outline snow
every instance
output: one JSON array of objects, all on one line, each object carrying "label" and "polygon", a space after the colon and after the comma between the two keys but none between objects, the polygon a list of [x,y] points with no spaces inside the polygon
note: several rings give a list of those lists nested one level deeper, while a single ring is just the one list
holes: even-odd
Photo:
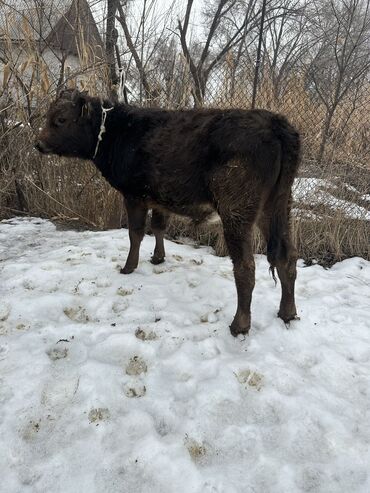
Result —
[{"label": "snow", "polygon": [[128,235],[126,230],[99,232],[58,231],[53,224],[42,219],[16,219],[0,222],[0,449],[1,493],[174,493],[370,492],[370,263],[360,258],[348,259],[327,270],[319,266],[298,267],[297,302],[300,321],[293,322],[288,330],[276,315],[281,291],[270,278],[265,256],[256,256],[256,286],[253,300],[251,333],[245,340],[232,338],[228,330],[235,308],[235,290],[230,259],[214,257],[211,250],[166,242],[167,262],[155,267],[148,262],[153,248],[153,237],[144,238],[138,271],[126,277],[118,273],[128,251]]},{"label": "snow", "polygon": [[[306,204],[310,206],[313,206],[321,204],[335,210],[339,211],[347,217],[353,219],[360,219],[370,221],[370,211],[363,207],[355,203],[336,197],[329,193],[326,189],[333,189],[338,188],[335,184],[325,179],[300,177],[295,179],[293,187],[293,196],[295,201],[299,204]],[[297,216],[308,217],[304,212],[298,209]],[[349,190],[358,192],[355,188],[345,184],[345,187]],[[367,195],[359,196],[362,200],[367,200]],[[317,217],[314,213],[311,217]]]}]

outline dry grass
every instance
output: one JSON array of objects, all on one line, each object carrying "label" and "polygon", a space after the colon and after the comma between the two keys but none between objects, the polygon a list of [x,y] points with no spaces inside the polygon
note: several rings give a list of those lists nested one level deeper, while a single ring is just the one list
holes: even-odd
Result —
[{"label": "dry grass", "polygon": [[15,214],[26,214],[57,219],[66,219],[82,223],[95,228],[117,227],[121,221],[123,208],[121,196],[110,187],[91,164],[78,160],[70,160],[53,157],[43,157],[32,148],[34,137],[30,129],[22,129],[17,132],[16,140],[17,146],[9,146],[0,164],[0,214],[1,218],[11,217]]},{"label": "dry grass", "polygon": [[327,217],[323,220],[307,220],[298,218],[293,221],[293,237],[299,253],[299,256],[309,263],[314,260],[325,266],[329,266],[338,261],[351,257],[360,256],[366,259],[370,260],[370,248],[369,244],[370,230],[370,225],[369,221],[350,219],[338,215],[336,218],[331,217]]},{"label": "dry grass", "polygon": [[[324,266],[330,266],[337,261],[347,258],[357,256],[370,260],[370,246],[369,242],[370,232],[370,225],[369,221],[347,218],[339,214],[335,217],[327,216],[321,219],[309,219],[302,217],[293,217],[291,223],[292,227],[293,241],[297,248],[299,257],[309,264],[315,261]],[[170,239],[179,239],[189,237],[199,244],[212,246],[218,256],[227,256],[227,248],[225,243],[221,226],[213,226],[208,230],[199,232],[199,228],[188,227],[180,217],[172,220],[168,235]],[[257,227],[254,232],[253,244],[255,253],[266,253],[266,244]]]}]

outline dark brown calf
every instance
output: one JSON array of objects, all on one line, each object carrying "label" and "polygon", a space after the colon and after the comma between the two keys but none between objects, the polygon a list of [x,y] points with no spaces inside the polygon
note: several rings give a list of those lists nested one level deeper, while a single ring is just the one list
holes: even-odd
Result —
[{"label": "dark brown calf", "polygon": [[296,274],[296,253],[291,241],[289,222],[291,189],[298,168],[300,151],[299,135],[284,117],[264,110],[206,110],[172,111],[140,109],[122,104],[112,106],[109,102],[90,97],[77,91],[64,91],[49,108],[46,127],[42,131],[36,146],[42,152],[92,160],[109,182],[124,195],[129,225],[130,251],[122,273],[131,273],[138,265],[140,244],[144,234],[144,227],[148,209],[152,208],[152,227],[156,240],[152,263],[164,262],[165,253],[163,239],[169,212],[192,217],[195,222],[201,222],[217,210],[222,221],[228,250],[233,263],[238,299],[237,311],[230,328],[233,335],[246,334],[250,328],[250,307],[255,278],[255,270],[252,246],[252,226],[256,223],[260,228],[267,242],[267,257],[272,269],[276,268],[281,282],[282,296],[278,315],[287,323],[296,317],[294,290]]}]

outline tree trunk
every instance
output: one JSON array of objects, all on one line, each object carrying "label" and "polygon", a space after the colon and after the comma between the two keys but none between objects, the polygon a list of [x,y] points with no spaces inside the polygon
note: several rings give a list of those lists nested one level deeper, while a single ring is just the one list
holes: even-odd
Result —
[{"label": "tree trunk", "polygon": [[322,131],[322,137],[318,154],[317,159],[319,164],[322,164],[322,160],[324,155],[326,145],[329,134],[330,127],[332,119],[334,114],[334,110],[332,109],[327,111],[327,114],[324,123]]},{"label": "tree trunk", "polygon": [[114,101],[118,101],[117,91],[116,87],[119,81],[116,69],[115,52],[115,47],[117,39],[118,34],[115,25],[115,17],[118,6],[118,0],[107,0],[107,10],[106,33],[106,57],[108,69],[109,87],[109,97]]},{"label": "tree trunk", "polygon": [[251,108],[254,109],[255,107],[257,92],[258,84],[259,70],[261,62],[261,54],[263,35],[264,25],[266,10],[266,0],[263,0],[261,13],[261,17],[259,35],[257,51],[254,78],[253,86],[252,99]]}]

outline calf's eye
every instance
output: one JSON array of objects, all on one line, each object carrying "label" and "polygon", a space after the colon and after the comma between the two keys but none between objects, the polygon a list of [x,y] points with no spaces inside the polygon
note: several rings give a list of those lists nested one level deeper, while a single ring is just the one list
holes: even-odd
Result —
[{"label": "calf's eye", "polygon": [[58,117],[56,120],[57,125],[63,125],[65,123],[66,119],[61,117]]}]

